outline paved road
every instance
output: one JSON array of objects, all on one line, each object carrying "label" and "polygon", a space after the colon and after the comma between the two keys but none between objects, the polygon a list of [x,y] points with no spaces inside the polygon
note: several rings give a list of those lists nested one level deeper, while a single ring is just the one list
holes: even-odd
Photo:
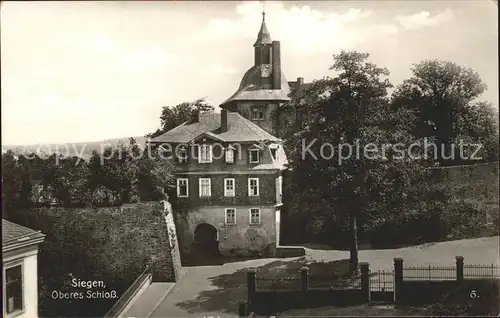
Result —
[{"label": "paved road", "polygon": [[[170,293],[157,307],[150,317],[173,317],[236,316],[238,301],[246,299],[245,282],[247,268],[256,267],[286,266],[287,263],[297,261],[298,257],[287,259],[266,259],[229,263],[217,266],[203,266],[187,268],[187,272]],[[454,265],[455,256],[460,255],[465,257],[465,264],[499,264],[499,236],[494,237],[438,243],[406,248],[386,250],[372,250],[360,251],[360,261],[369,262],[371,270],[392,269],[394,257],[400,257],[404,259],[406,265]],[[329,261],[349,258],[349,252],[341,251],[331,251],[307,249],[306,258],[311,261]]]}]

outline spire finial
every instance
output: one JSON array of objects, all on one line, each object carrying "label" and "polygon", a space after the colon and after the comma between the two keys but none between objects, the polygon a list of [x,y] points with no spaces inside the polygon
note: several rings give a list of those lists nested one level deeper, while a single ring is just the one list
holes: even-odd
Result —
[{"label": "spire finial", "polygon": [[257,40],[254,45],[254,46],[258,45],[267,44],[271,44],[272,42],[270,35],[265,22],[265,11],[263,6],[262,11],[262,19],[261,28],[259,32]]}]

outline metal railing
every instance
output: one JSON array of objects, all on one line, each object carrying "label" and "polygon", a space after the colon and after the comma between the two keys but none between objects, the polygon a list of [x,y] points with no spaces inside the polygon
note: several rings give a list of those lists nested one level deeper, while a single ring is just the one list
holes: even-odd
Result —
[{"label": "metal railing", "polygon": [[429,265],[427,266],[411,266],[403,268],[403,281],[419,280],[417,281],[426,280],[430,281],[435,280],[457,280],[457,270],[455,266],[439,266]]},{"label": "metal railing", "polygon": [[493,264],[489,265],[467,264],[469,265],[464,265],[463,270],[464,279],[487,279],[500,278],[500,266]]},{"label": "metal railing", "polygon": [[379,271],[371,272],[369,277],[370,283],[370,291],[391,292],[395,291],[394,290],[394,271],[389,271],[381,270]]},{"label": "metal railing", "polygon": [[153,265],[147,265],[145,269],[136,279],[122,295],[106,314],[105,317],[117,317],[119,314],[129,303],[136,295],[139,291],[147,279],[148,280],[152,275],[153,271]]}]

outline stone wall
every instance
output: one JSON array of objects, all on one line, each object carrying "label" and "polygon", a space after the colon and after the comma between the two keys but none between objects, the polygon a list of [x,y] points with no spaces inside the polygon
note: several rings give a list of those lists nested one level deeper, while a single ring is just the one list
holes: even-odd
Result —
[{"label": "stone wall", "polygon": [[[40,245],[40,253],[43,257],[49,255],[43,251],[65,244],[63,246],[78,245],[78,249],[86,251],[88,259],[82,261],[88,262],[103,275],[110,275],[118,277],[130,275],[137,275],[144,270],[145,265],[153,259],[155,271],[154,280],[159,281],[172,282],[178,279],[181,266],[177,241],[171,248],[167,222],[163,216],[163,205],[159,202],[146,202],[113,207],[87,208],[68,208],[56,207],[17,211],[13,216],[11,221],[36,230],[40,230],[47,235],[46,240]],[[51,274],[51,269],[45,267],[40,269],[40,275]],[[173,221],[171,217],[169,222],[173,227]],[[97,274],[89,272],[90,277]]]},{"label": "stone wall", "polygon": [[[172,213],[165,213],[164,206],[161,202],[148,202],[144,203],[127,204],[121,207],[121,212],[132,213],[141,213],[151,216],[150,232],[151,248],[152,248],[151,255],[154,267],[153,276],[153,282],[173,282],[179,279],[181,268],[181,263],[176,231],[175,224],[173,220]],[[142,248],[138,246],[137,248]]]},{"label": "stone wall", "polygon": [[[197,226],[204,223],[210,224],[218,231],[219,241],[219,250],[222,255],[229,256],[265,256],[274,255],[276,247],[276,208],[273,206],[240,206],[230,207],[236,209],[236,225],[225,225],[225,209],[228,206],[205,206],[191,209],[184,211],[174,211],[174,214],[179,235],[180,248],[183,254],[190,254],[194,252],[194,233]],[[249,213],[250,208],[260,208],[261,219],[261,223],[257,225],[249,224]]]},{"label": "stone wall", "polygon": [[491,163],[484,163],[471,165],[432,168],[433,178],[431,181],[448,189],[452,195],[458,198],[477,199],[485,199],[489,201],[498,201],[499,186],[498,182],[499,178],[499,162],[493,162]]}]

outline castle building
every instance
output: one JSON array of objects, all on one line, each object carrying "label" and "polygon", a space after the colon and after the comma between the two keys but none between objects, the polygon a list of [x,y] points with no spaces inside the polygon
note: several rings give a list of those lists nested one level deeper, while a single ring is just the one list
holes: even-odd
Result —
[{"label": "castle building", "polygon": [[254,65],[245,73],[237,91],[220,105],[222,112],[194,113],[188,121],[151,140],[151,144],[164,145],[173,153],[171,159],[175,166],[176,186],[173,202],[173,210],[181,253],[185,255],[240,255],[273,256],[279,243],[280,218],[282,189],[282,177],[287,161],[279,134],[281,125],[279,113],[281,106],[290,100],[290,85],[295,86],[303,83],[300,77],[297,82],[287,82],[281,66],[280,43],[272,40],[266,25],[264,12],[262,24],[254,46]]},{"label": "castle building", "polygon": [[289,96],[292,90],[302,85],[304,80],[300,77],[294,82],[288,82],[282,69],[281,64],[280,41],[272,41],[271,36],[265,22],[265,13],[263,13],[262,24],[255,43],[254,44],[254,65],[245,72],[238,89],[235,93],[220,105],[221,108],[240,113],[240,114],[271,134],[277,136],[282,136],[284,127],[294,124],[288,116],[281,116],[280,108],[291,99]]}]

